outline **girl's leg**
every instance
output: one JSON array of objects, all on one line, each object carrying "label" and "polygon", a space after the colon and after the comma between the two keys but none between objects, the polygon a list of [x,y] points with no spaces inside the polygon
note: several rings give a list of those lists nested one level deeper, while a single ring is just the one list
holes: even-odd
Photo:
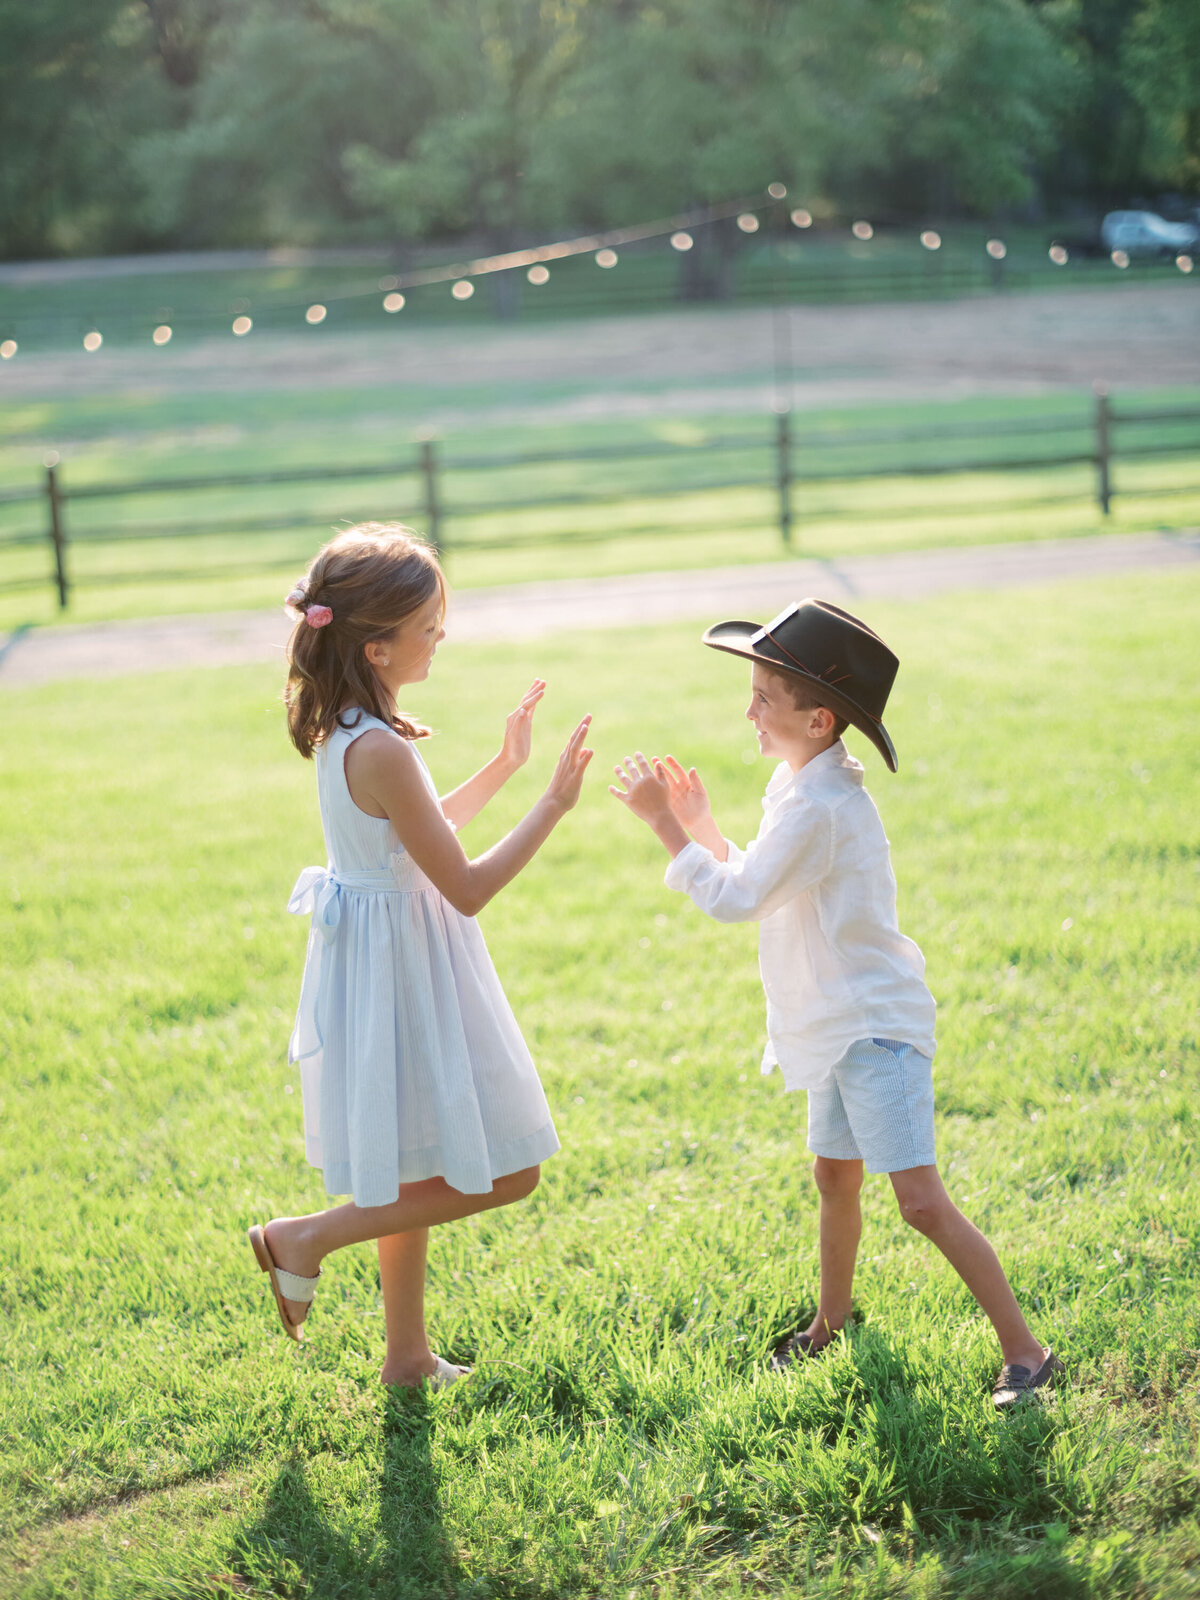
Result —
[{"label": "girl's leg", "polygon": [[[277,1266],[300,1276],[315,1277],[325,1256],[344,1246],[427,1228],[526,1198],[538,1184],[541,1169],[536,1166],[497,1179],[487,1194],[466,1194],[452,1188],[440,1177],[401,1186],[397,1200],[385,1206],[365,1208],[349,1203],[303,1217],[274,1219],[264,1229],[267,1245]],[[308,1303],[285,1300],[289,1318],[298,1324],[308,1312]]]},{"label": "girl's leg", "polygon": [[850,1315],[852,1283],[862,1225],[859,1195],[863,1174],[863,1162],[859,1160],[837,1160],[817,1155],[814,1161],[814,1177],[820,1196],[819,1226],[820,1274],[819,1302],[815,1317],[807,1330],[813,1349],[820,1349],[843,1327]]},{"label": "girl's leg", "polygon": [[377,1243],[386,1328],[386,1353],[381,1378],[385,1384],[413,1386],[436,1369],[435,1358],[429,1346],[424,1319],[424,1297],[429,1229],[421,1228],[409,1232],[381,1237]]},{"label": "girl's leg", "polygon": [[931,1240],[950,1262],[974,1296],[996,1330],[1005,1364],[1020,1364],[1036,1372],[1047,1354],[1027,1325],[994,1250],[985,1237],[952,1203],[935,1166],[927,1165],[889,1174],[903,1219]]}]

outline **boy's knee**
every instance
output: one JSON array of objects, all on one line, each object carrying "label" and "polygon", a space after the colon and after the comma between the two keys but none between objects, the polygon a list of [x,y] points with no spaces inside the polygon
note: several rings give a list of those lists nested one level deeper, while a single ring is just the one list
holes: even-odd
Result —
[{"label": "boy's knee", "polygon": [[838,1160],[818,1155],[814,1158],[813,1170],[814,1180],[821,1195],[830,1198],[849,1197],[857,1193],[861,1186],[863,1174],[862,1162],[857,1160]]},{"label": "boy's knee", "polygon": [[917,1192],[896,1197],[901,1216],[908,1225],[926,1235],[937,1232],[953,1208],[944,1194]]}]

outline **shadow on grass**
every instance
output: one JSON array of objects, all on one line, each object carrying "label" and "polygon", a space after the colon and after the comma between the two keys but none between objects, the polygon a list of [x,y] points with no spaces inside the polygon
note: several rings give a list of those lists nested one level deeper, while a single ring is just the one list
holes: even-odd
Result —
[{"label": "shadow on grass", "polygon": [[360,1596],[386,1594],[396,1600],[427,1600],[431,1594],[448,1595],[457,1591],[460,1574],[443,1527],[437,1473],[432,1460],[433,1413],[425,1392],[391,1394],[386,1402],[376,1516],[368,1502],[330,1504],[324,1491],[322,1463],[294,1452],[280,1468],[257,1521],[238,1534],[229,1557],[229,1596],[251,1593],[303,1600],[315,1595]]}]

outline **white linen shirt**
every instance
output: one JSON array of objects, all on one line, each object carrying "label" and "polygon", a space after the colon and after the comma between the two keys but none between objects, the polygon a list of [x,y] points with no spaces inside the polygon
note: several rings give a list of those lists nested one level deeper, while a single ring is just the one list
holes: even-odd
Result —
[{"label": "white linen shirt", "polygon": [[766,996],[768,1039],[762,1062],[763,1074],[780,1065],[787,1090],[814,1087],[824,1081],[851,1043],[878,1036],[907,1043],[932,1058],[936,1004],[924,981],[924,959],[917,945],[898,931],[895,884],[883,822],[863,785],[863,768],[840,739],[794,774],[782,762],[771,778],[763,801],[764,817],[756,838],[743,852],[728,840],[729,860],[720,863],[707,848],[692,840],[668,865],[666,886],[687,893],[699,908],[721,922],[760,921],[760,970]]}]

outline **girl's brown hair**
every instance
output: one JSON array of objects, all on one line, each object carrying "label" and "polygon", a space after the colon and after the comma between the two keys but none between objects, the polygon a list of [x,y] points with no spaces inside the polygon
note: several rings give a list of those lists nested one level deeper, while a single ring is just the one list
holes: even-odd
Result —
[{"label": "girl's brown hair", "polygon": [[[378,717],[406,739],[426,738],[430,730],[398,713],[385,697],[363,652],[366,644],[388,638],[398,626],[439,592],[445,607],[446,585],[434,549],[402,524],[366,522],[345,530],[324,546],[287,600],[288,606],[300,615],[287,646],[289,673],[284,695],[290,736],[301,755],[308,759],[342,721],[343,709],[352,707]],[[332,619],[316,627],[306,617],[313,608],[328,608]]]}]

